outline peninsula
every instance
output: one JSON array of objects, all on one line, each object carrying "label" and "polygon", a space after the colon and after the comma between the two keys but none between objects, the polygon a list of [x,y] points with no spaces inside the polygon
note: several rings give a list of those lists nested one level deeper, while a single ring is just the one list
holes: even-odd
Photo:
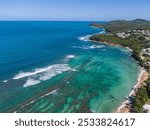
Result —
[{"label": "peninsula", "polygon": [[145,20],[141,19],[138,19],[130,21],[123,20],[119,20],[108,22],[104,24],[94,23],[90,24],[90,26],[94,27],[103,28],[105,29],[107,33],[105,34],[96,34],[90,37],[90,41],[91,40],[95,42],[105,43],[109,45],[116,46],[122,46],[127,48],[131,50],[132,52],[132,56],[138,63],[141,67],[142,69],[140,72],[138,82],[132,89],[130,94],[129,95],[118,109],[118,112],[124,113],[129,112],[135,113],[144,112],[150,112],[150,85],[150,21]]}]

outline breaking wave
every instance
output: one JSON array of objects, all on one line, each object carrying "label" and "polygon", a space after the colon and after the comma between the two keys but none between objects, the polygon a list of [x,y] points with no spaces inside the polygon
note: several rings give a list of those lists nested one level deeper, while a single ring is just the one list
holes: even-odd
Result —
[{"label": "breaking wave", "polygon": [[7,83],[8,81],[9,80],[4,80],[3,83]]},{"label": "breaking wave", "polygon": [[90,41],[89,38],[93,35],[85,35],[87,36],[79,37],[78,38],[79,40],[84,41]]},{"label": "breaking wave", "polygon": [[71,59],[75,58],[75,55],[68,55],[64,58]]},{"label": "breaking wave", "polygon": [[92,49],[101,48],[105,47],[102,45],[93,45],[89,47]]},{"label": "breaking wave", "polygon": [[[79,37],[78,38],[79,40],[84,41],[90,41],[90,39],[89,38],[93,35],[85,35],[87,36]],[[104,28],[103,30],[98,33],[94,33],[97,34],[105,34],[106,32]]]},{"label": "breaking wave", "polygon": [[64,62],[68,62],[70,60],[75,58],[75,55],[69,54],[71,55],[67,55],[61,60]]},{"label": "breaking wave", "polygon": [[84,50],[90,49],[94,49],[103,48],[105,46],[101,45],[96,45],[88,46],[84,45],[82,46],[73,46],[73,48],[82,49],[86,49]]},{"label": "breaking wave", "polygon": [[27,80],[25,84],[22,86],[26,87],[31,86],[38,84],[42,81],[48,80],[57,75],[62,73],[66,71],[77,71],[74,69],[70,68],[68,64],[54,64],[54,65],[42,68],[38,68],[33,71],[29,72],[20,72],[19,74],[15,75],[14,79],[13,77],[14,80],[18,79],[27,78]]},{"label": "breaking wave", "polygon": [[32,86],[40,83],[40,81],[39,80],[31,79],[29,78],[23,86],[24,87]]}]

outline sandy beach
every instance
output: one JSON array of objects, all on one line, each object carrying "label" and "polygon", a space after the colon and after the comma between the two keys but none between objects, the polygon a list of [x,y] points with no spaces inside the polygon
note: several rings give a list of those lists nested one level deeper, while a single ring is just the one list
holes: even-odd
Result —
[{"label": "sandy beach", "polygon": [[[132,95],[136,95],[136,93],[139,87],[140,88],[141,87],[144,81],[148,79],[148,74],[144,68],[142,68],[139,73],[138,80],[137,84],[132,88],[131,92],[128,97],[131,97]],[[130,106],[128,105],[130,102],[128,98],[125,99],[125,100],[118,109],[117,112],[118,113],[130,113]]]},{"label": "sandy beach", "polygon": [[[119,108],[118,108],[116,112],[119,113],[130,113],[130,108],[129,104],[131,103],[129,99],[129,97],[134,96],[132,95],[136,95],[137,90],[142,86],[143,82],[147,80],[148,78],[148,72],[144,69],[146,68],[141,68],[141,69],[138,76],[137,82],[136,86],[135,84],[133,88],[132,88],[130,93],[127,98],[126,97],[124,102],[123,100],[123,102]],[[102,42],[98,42],[93,40],[90,40],[93,42],[106,44],[112,46],[124,47],[122,45],[120,45],[113,43]],[[127,49],[132,52],[133,50],[128,47],[125,47]]]}]

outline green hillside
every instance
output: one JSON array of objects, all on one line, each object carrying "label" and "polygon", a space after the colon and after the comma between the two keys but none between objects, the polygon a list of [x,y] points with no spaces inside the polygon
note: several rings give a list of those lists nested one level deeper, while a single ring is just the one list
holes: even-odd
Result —
[{"label": "green hillside", "polygon": [[130,30],[146,29],[150,29],[150,21],[145,20],[141,19],[136,19],[131,21],[123,20],[117,20],[108,22],[104,24],[93,23],[89,25],[92,26],[105,28],[107,32],[114,33],[122,32]]}]

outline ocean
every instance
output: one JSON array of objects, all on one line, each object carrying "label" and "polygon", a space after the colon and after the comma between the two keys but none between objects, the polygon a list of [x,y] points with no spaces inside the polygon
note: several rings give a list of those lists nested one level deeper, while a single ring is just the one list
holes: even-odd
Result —
[{"label": "ocean", "polygon": [[1,21],[0,24],[0,112],[16,112],[23,113],[27,112],[32,113],[36,112],[41,113],[88,113],[92,112],[97,113],[112,112],[116,111],[123,101],[128,95],[135,84],[136,84],[140,68],[136,62],[131,56],[131,52],[125,48],[108,46],[108,45],[101,43],[93,43],[87,38],[91,35],[98,33],[106,33],[104,29],[101,29],[89,27],[90,22],[68,22],[28,21]]}]

